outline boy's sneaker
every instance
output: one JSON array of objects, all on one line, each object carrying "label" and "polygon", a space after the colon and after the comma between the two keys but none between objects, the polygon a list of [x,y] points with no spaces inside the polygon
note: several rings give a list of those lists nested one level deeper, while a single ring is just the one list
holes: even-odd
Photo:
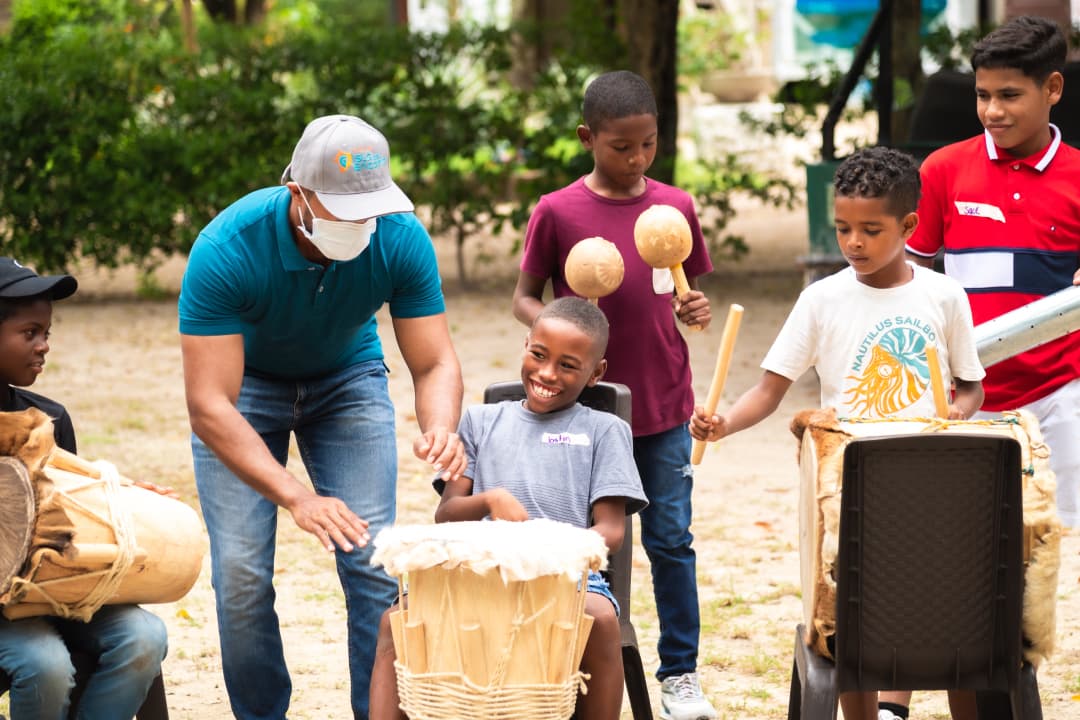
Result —
[{"label": "boy's sneaker", "polygon": [[901,718],[888,709],[879,709],[878,714],[878,720],[901,720]]},{"label": "boy's sneaker", "polygon": [[717,713],[702,692],[696,672],[669,677],[663,680],[661,686],[661,707],[660,716],[661,720],[713,720],[717,717]]}]

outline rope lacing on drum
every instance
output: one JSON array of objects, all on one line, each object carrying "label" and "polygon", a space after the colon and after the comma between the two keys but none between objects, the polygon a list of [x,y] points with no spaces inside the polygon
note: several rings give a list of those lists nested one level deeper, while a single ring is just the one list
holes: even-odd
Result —
[{"label": "rope lacing on drum", "polygon": [[83,488],[100,483],[103,487],[109,517],[105,517],[69,494],[62,496],[65,503],[113,528],[118,553],[111,565],[103,570],[86,573],[79,577],[101,576],[98,583],[83,599],[75,603],[65,603],[57,600],[48,593],[48,586],[69,582],[71,578],[59,578],[37,582],[17,577],[12,583],[12,595],[16,597],[23,596],[27,590],[35,590],[49,605],[54,615],[69,619],[88,621],[99,608],[115,596],[125,575],[134,563],[137,547],[133,525],[129,511],[120,501],[121,482],[119,473],[114,465],[105,461],[97,461],[93,464],[100,472],[100,480],[92,480],[79,487]]},{"label": "rope lacing on drum", "polygon": [[[946,430],[952,427],[958,427],[975,425],[988,427],[1010,425],[1016,426],[1022,429],[1019,416],[1011,412],[1007,412],[999,418],[987,419],[952,420],[936,417],[837,417],[838,421],[851,424],[858,424],[900,422],[921,423],[927,425],[918,432],[922,433],[931,433]],[[1025,450],[1024,455],[1027,462],[1021,469],[1022,474],[1028,476],[1035,476],[1034,464],[1029,452]],[[1045,444],[1032,442],[1032,448],[1042,448]]]}]

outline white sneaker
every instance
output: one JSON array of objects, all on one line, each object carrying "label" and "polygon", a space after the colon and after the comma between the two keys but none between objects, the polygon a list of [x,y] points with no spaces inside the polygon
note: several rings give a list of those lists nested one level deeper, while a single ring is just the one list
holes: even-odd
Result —
[{"label": "white sneaker", "polygon": [[895,715],[891,710],[885,709],[879,709],[878,714],[878,720],[900,720],[899,716]]},{"label": "white sneaker", "polygon": [[717,713],[702,692],[696,672],[669,677],[662,681],[661,690],[661,707],[660,716],[661,720],[713,720],[717,717]]}]

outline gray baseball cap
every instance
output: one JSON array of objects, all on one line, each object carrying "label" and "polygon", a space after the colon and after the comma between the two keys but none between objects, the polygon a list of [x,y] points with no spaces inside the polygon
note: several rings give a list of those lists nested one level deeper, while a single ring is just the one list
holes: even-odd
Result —
[{"label": "gray baseball cap", "polygon": [[322,205],[333,215],[342,220],[360,220],[396,213],[413,211],[414,204],[391,179],[388,143],[382,133],[358,117],[346,115],[330,115],[317,118],[308,124],[294,150],[291,162],[282,175],[282,183],[290,179],[307,189],[314,191]]}]

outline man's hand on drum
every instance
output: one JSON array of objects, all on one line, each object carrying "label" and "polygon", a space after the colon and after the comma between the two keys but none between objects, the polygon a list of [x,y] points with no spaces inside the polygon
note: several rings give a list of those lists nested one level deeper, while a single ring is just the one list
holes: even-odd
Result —
[{"label": "man's hand on drum", "polygon": [[688,293],[672,298],[672,304],[675,312],[680,322],[690,326],[697,326],[704,330],[711,322],[711,307],[708,299],[701,290],[691,289]]},{"label": "man's hand on drum", "polygon": [[504,520],[517,522],[529,520],[528,513],[518,500],[508,491],[503,488],[496,488],[483,493],[488,509],[488,515],[494,520]]},{"label": "man's hand on drum", "polygon": [[414,455],[419,459],[432,465],[435,471],[441,479],[452,482],[460,479],[466,467],[466,461],[464,447],[458,435],[440,427],[429,430],[414,441],[413,447]]},{"label": "man's hand on drum", "polygon": [[695,406],[694,413],[691,417],[689,430],[694,439],[702,441],[717,441],[730,433],[725,416],[714,414],[710,416],[706,414],[703,406]]},{"label": "man's hand on drum", "polygon": [[340,499],[320,496],[312,492],[301,496],[286,507],[299,527],[315,536],[329,552],[333,552],[337,546],[350,553],[355,546],[362,547],[369,542],[368,522],[355,514]]}]

